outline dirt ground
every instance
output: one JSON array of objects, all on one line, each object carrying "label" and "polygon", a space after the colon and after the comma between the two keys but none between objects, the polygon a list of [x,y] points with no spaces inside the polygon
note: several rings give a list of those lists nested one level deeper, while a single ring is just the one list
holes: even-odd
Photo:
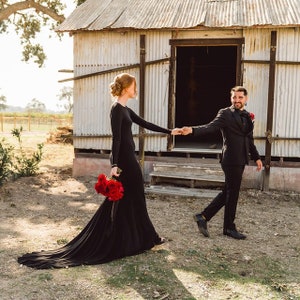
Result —
[{"label": "dirt ground", "polygon": [[[249,237],[243,241],[234,240],[222,235],[222,216],[221,212],[208,224],[211,236],[208,240],[199,234],[192,216],[207,204],[211,199],[188,199],[148,197],[147,202],[149,214],[158,232],[168,239],[167,243],[157,247],[148,253],[127,259],[124,263],[145,263],[165,254],[164,261],[166,271],[170,272],[174,284],[169,290],[167,287],[137,284],[138,279],[126,282],[120,287],[108,284],[108,279],[119,274],[123,270],[124,264],[115,263],[93,266],[85,266],[67,269],[35,270],[19,265],[16,260],[22,253],[56,248],[76,235],[90,219],[104,198],[94,192],[95,178],[72,178],[71,171],[73,156],[73,149],[72,145],[54,144],[45,144],[44,155],[39,174],[34,177],[21,178],[14,182],[6,183],[0,190],[0,206],[1,210],[0,223],[0,299],[102,299],[215,299],[300,299],[300,195],[296,193],[266,192],[255,190],[242,191],[238,208],[237,219],[238,228]],[[199,264],[199,257],[193,262],[198,253],[204,257],[206,264],[212,254],[217,254],[219,259],[225,259],[231,268],[243,277],[255,276],[255,263],[260,262],[272,271],[266,260],[278,263],[283,271],[281,278],[274,278],[275,289],[254,281],[243,283],[228,279],[221,280],[219,285],[199,272],[193,273],[193,264]],[[28,148],[35,144],[37,138],[43,140],[46,136],[36,134],[28,144]]]}]

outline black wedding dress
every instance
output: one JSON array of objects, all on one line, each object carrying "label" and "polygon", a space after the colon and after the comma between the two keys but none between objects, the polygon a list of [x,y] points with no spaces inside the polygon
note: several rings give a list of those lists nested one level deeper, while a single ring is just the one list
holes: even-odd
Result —
[{"label": "black wedding dress", "polygon": [[148,215],[144,192],[144,182],[140,167],[135,154],[135,145],[133,139],[131,128],[133,122],[149,130],[170,134],[170,130],[155,125],[144,120],[137,115],[129,108],[115,102],[112,107],[111,112],[111,123],[113,139],[111,161],[112,165],[117,165],[122,171],[118,179],[122,182],[124,189],[124,195],[122,199],[116,202],[105,199],[92,218],[86,226],[74,239],[64,246],[55,250],[36,252],[26,254],[18,258],[18,262],[29,267],[40,269],[69,267],[73,266],[99,264],[104,263],[127,256],[138,254],[150,249],[161,242],[161,239],[155,230],[153,225]]}]

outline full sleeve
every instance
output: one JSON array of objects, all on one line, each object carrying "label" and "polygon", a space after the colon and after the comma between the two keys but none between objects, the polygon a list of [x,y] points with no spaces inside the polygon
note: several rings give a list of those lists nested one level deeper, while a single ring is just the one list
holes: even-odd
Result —
[{"label": "full sleeve", "polygon": [[221,109],[218,113],[216,117],[209,123],[204,125],[196,126],[194,126],[192,127],[193,133],[191,133],[195,136],[199,136],[201,135],[214,133],[218,131],[222,128],[226,127],[226,121],[225,116],[224,109]]},{"label": "full sleeve", "polygon": [[111,116],[110,114],[111,120],[112,140],[112,148],[110,160],[112,167],[118,165],[118,160],[120,151],[121,141],[122,136],[121,131],[122,123],[124,115],[121,110],[119,105],[117,105],[112,107],[111,112]]},{"label": "full sleeve", "polygon": [[169,134],[171,133],[171,130],[169,129],[164,128],[149,122],[148,122],[142,118],[137,115],[133,110],[129,109],[130,115],[131,118],[133,122],[144,128],[152,131],[164,133]]},{"label": "full sleeve", "polygon": [[248,138],[249,138],[249,150],[251,158],[252,159],[256,162],[258,159],[262,159],[261,158],[254,143],[253,134],[253,130]]}]

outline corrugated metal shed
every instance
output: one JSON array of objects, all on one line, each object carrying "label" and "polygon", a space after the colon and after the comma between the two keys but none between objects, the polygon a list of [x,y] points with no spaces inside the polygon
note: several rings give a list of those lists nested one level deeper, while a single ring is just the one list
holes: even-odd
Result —
[{"label": "corrugated metal shed", "polygon": [[57,31],[64,32],[69,32],[81,30],[89,30],[94,31],[101,30],[126,29],[170,29],[195,28],[200,26],[214,28],[232,28],[285,26],[292,27],[296,27],[300,26],[300,0],[189,0],[94,0],[88,0],[75,9],[71,15],[58,27]]},{"label": "corrugated metal shed", "polygon": [[[109,91],[109,85],[113,79],[119,72],[116,71],[98,76],[91,77],[77,81],[74,87],[74,147],[80,149],[94,149],[111,150],[111,145],[110,108],[112,101]],[[74,75],[78,76],[99,71],[121,67],[137,63],[139,58],[139,34],[136,32],[127,32],[125,36],[122,33],[101,31],[95,32],[85,32],[74,36]],[[169,62],[162,62],[157,64],[148,66],[146,72],[146,77],[145,92],[146,96],[145,107],[145,118],[150,121],[167,128],[168,112],[168,96]],[[171,37],[170,33],[154,32],[147,31],[147,44],[146,61],[150,61],[161,59],[163,54],[169,52],[169,40]],[[167,140],[159,135],[147,137],[146,146],[146,151],[165,151],[167,148]],[[135,76],[139,83],[139,67],[122,70],[128,72]],[[134,111],[139,112],[139,96],[138,99],[130,101],[129,105]],[[139,127],[133,124],[133,134],[137,135]],[[136,147],[138,150],[138,140],[135,136]]]},{"label": "corrugated metal shed", "polygon": [[[58,27],[57,31],[74,33],[74,77],[66,80],[74,80],[74,146],[76,154],[74,166],[78,166],[77,171],[84,169],[81,160],[85,159],[85,153],[98,153],[106,155],[111,149],[111,133],[109,115],[111,100],[108,89],[109,84],[120,70],[133,73],[141,84],[141,100],[131,102],[130,106],[144,118],[163,127],[173,127],[184,121],[198,122],[198,116],[194,113],[193,108],[200,108],[207,94],[203,86],[198,87],[203,93],[198,99],[191,92],[187,102],[185,94],[180,92],[189,88],[193,91],[199,78],[194,74],[196,69],[202,75],[208,88],[221,83],[221,89],[227,89],[224,77],[228,77],[231,81],[246,86],[249,92],[250,100],[247,110],[256,114],[254,137],[259,151],[265,158],[264,186],[269,187],[271,159],[278,158],[282,161],[291,158],[290,162],[300,157],[300,128],[297,122],[300,115],[299,95],[300,63],[300,0],[94,0],[88,0],[80,6]],[[181,140],[170,139],[163,135],[150,133],[141,136],[138,126],[134,125],[133,130],[136,150],[157,155],[179,151],[186,152],[180,145]],[[196,149],[201,153],[211,153],[207,146],[188,145],[187,152]],[[218,56],[228,60],[228,65],[218,64]],[[199,53],[209,61],[194,60]],[[214,75],[223,70],[221,79]],[[213,56],[214,64],[207,55],[211,52]],[[185,104],[189,109],[181,111]],[[87,158],[86,167],[90,164]],[[215,109],[212,105],[211,112]]]}]

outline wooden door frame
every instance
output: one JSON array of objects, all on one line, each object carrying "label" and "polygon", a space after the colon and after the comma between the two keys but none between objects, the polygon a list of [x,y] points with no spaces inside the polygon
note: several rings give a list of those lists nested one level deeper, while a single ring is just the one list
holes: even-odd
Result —
[{"label": "wooden door frame", "polygon": [[[198,39],[170,39],[169,43],[171,47],[170,52],[171,56],[170,57],[169,84],[168,109],[168,128],[175,128],[175,117],[176,79],[176,61],[177,57],[176,55],[177,51],[177,47],[206,46],[237,46],[236,76],[236,85],[242,85],[243,81],[242,63],[243,51],[243,46],[245,42],[245,38],[211,39],[205,39],[202,38]],[[171,136],[168,141],[168,150],[171,150],[174,146],[174,140]]]}]

